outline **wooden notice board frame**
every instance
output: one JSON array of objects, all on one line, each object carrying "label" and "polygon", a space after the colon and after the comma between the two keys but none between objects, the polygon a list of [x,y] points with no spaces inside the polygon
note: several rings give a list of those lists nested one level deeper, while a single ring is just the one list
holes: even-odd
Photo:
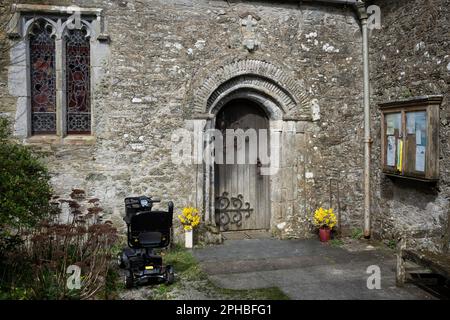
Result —
[{"label": "wooden notice board frame", "polygon": [[[429,182],[436,182],[439,178],[439,108],[442,102],[442,96],[429,96],[417,97],[405,100],[392,101],[379,104],[379,108],[381,112],[381,165],[383,173],[390,176],[406,178]],[[418,123],[416,119],[425,119]],[[393,123],[395,119],[397,123]]]}]

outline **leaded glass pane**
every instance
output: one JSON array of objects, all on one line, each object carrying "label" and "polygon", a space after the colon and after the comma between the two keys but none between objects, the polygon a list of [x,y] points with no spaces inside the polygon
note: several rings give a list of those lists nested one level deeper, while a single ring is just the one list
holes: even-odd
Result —
[{"label": "leaded glass pane", "polygon": [[67,31],[66,38],[66,86],[67,94],[66,98],[67,106],[67,133],[90,133],[91,129],[90,87],[90,48],[89,39],[86,35],[86,30],[83,29],[79,30],[76,29]]},{"label": "leaded glass pane", "polygon": [[52,27],[46,20],[40,20],[33,25],[29,39],[30,51],[30,68],[31,90],[32,129],[32,134],[52,134],[56,133],[56,101],[55,70],[55,42],[52,36]]}]

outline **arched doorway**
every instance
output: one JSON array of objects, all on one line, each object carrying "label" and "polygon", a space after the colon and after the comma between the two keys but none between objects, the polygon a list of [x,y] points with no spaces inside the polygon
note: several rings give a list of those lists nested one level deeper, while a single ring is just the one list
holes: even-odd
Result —
[{"label": "arched doorway", "polygon": [[[201,204],[205,223],[224,230],[239,230],[268,229],[273,232],[288,230],[293,230],[287,221],[289,217],[300,211],[303,205],[297,198],[299,185],[298,180],[306,171],[299,171],[298,163],[305,141],[304,133],[295,131],[304,127],[296,125],[300,121],[306,123],[312,121],[312,108],[318,106],[308,95],[307,84],[301,79],[297,79],[298,75],[290,71],[288,67],[282,68],[264,59],[233,58],[227,59],[218,59],[196,73],[188,90],[187,98],[190,116],[189,129],[195,138],[193,157],[199,162],[195,172],[196,203]],[[211,148],[220,127],[220,116],[230,114],[237,118],[239,112],[245,111],[254,117],[262,116],[270,133],[270,166],[262,166],[263,180],[254,183],[255,188],[253,200],[249,190],[246,196],[237,188],[253,183],[249,172],[258,172],[258,167],[254,164],[245,169],[237,167],[231,174],[220,172],[227,169],[214,161],[198,161],[202,154],[217,161],[217,152],[211,152]],[[227,183],[236,184],[235,192],[230,193]],[[256,219],[261,211],[264,223],[250,220]],[[261,195],[260,187],[267,188],[268,192]],[[234,173],[236,177],[241,177],[242,182],[233,177]],[[228,211],[228,216],[223,215],[223,211]],[[250,177],[246,178],[247,169]],[[238,175],[240,169],[244,174]]]},{"label": "arched doorway", "polygon": [[256,103],[247,99],[239,98],[227,102],[216,115],[216,128],[222,132],[223,142],[223,157],[217,157],[214,166],[215,216],[216,222],[221,231],[254,230],[270,230],[270,177],[261,173],[261,168],[263,164],[265,155],[269,156],[268,152],[270,140],[269,133],[269,119],[265,111]]}]

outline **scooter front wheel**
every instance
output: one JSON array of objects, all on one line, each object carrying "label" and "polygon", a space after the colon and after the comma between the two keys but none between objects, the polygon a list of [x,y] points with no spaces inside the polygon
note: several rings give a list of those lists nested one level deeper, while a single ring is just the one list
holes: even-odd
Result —
[{"label": "scooter front wheel", "polygon": [[165,280],[167,284],[173,284],[175,280],[175,275],[174,270],[172,266],[167,266],[165,273]]},{"label": "scooter front wheel", "polygon": [[134,280],[133,275],[131,272],[127,272],[125,276],[124,283],[125,281],[125,286],[128,290],[129,289],[133,288],[134,284]]}]

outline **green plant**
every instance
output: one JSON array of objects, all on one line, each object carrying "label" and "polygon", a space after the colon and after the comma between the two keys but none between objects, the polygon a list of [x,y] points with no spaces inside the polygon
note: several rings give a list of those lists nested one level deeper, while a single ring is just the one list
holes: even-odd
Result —
[{"label": "green plant", "polygon": [[333,239],[329,241],[331,246],[335,247],[339,247],[343,245],[345,243],[340,239]]},{"label": "green plant", "polygon": [[181,274],[184,280],[202,279],[206,278],[204,273],[200,269],[199,265],[191,253],[182,246],[176,243],[171,250],[163,251],[162,254],[164,258],[166,264],[173,265],[175,270],[177,274]]},{"label": "green plant", "polygon": [[114,267],[109,268],[106,275],[105,282],[104,295],[104,299],[114,299],[118,296],[117,295],[118,290],[125,288],[121,280],[120,275],[115,265]]},{"label": "green plant", "polygon": [[[82,298],[86,299],[94,297],[105,289],[106,296],[114,282],[114,274],[108,271],[112,255],[112,249],[117,237],[116,231],[109,222],[103,223],[98,199],[86,200],[84,190],[73,189],[70,199],[51,198],[52,192],[49,181],[50,177],[47,169],[36,154],[28,147],[17,143],[12,139],[9,121],[0,116],[0,296],[5,298],[20,299],[36,298],[41,299],[73,299]],[[82,287],[78,290],[69,290],[66,285],[68,274],[66,274],[68,265],[78,265],[81,269]],[[61,221],[61,206],[66,206],[69,212],[69,220]]]},{"label": "green plant", "polygon": [[22,284],[31,281],[31,268],[29,262],[20,250],[25,244],[24,234],[29,231],[43,219],[49,216],[53,210],[49,202],[52,192],[49,182],[50,177],[46,168],[37,155],[28,147],[14,142],[11,135],[11,124],[6,118],[0,117],[0,288],[1,296],[17,299],[24,299],[33,294],[31,289],[22,287]]},{"label": "green plant", "polygon": [[386,245],[391,249],[395,249],[397,245],[397,244],[396,240],[392,239],[391,239],[389,240],[388,240]]},{"label": "green plant", "polygon": [[[103,223],[101,214],[102,210],[99,206],[98,199],[86,199],[83,190],[74,189],[70,199],[54,199],[52,203],[54,207],[68,206],[69,212],[68,219],[61,223],[60,211],[55,209],[49,218],[41,220],[36,226],[26,229],[22,229],[20,235],[21,243],[13,250],[4,253],[5,257],[0,268],[3,274],[1,291],[14,298],[14,287],[23,288],[27,293],[26,298],[37,299],[89,299],[102,295],[108,298],[114,291],[114,287],[118,276],[110,267],[118,231],[107,221]],[[67,268],[72,265],[77,265],[81,271],[81,287],[77,289],[69,289],[66,284],[68,279]]]},{"label": "green plant", "polygon": [[0,237],[0,242],[7,241],[21,228],[33,226],[50,212],[51,208],[49,202],[52,192],[49,182],[50,177],[46,168],[37,155],[32,152],[29,147],[16,143],[11,140],[10,124],[7,119],[0,117]]},{"label": "green plant", "polygon": [[363,230],[359,228],[353,228],[351,234],[351,238],[357,240],[357,239],[361,239],[363,236]]}]

